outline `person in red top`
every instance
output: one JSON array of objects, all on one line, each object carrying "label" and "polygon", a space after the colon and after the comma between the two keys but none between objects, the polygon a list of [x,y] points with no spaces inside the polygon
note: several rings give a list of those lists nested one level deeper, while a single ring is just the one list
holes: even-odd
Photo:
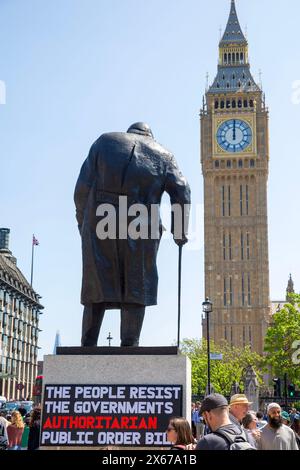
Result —
[{"label": "person in red top", "polygon": [[20,450],[21,448],[21,442],[24,429],[24,423],[21,415],[19,411],[15,411],[12,413],[11,420],[11,424],[7,427],[7,431],[9,444],[9,450]]}]

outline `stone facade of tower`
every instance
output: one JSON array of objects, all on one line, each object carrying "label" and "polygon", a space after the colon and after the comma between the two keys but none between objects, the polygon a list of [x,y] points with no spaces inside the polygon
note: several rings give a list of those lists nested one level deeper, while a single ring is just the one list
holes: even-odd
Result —
[{"label": "stone facade of tower", "polygon": [[[204,182],[205,228],[205,294],[213,301],[213,311],[210,317],[211,338],[218,344],[225,340],[231,345],[242,347],[250,344],[253,351],[262,353],[265,333],[270,319],[268,239],[267,192],[269,150],[268,111],[261,88],[255,82],[251,74],[248,58],[248,42],[241,30],[236,11],[235,2],[232,0],[230,14],[227,26],[219,45],[219,62],[217,75],[213,83],[206,92],[204,103],[201,113],[201,159]],[[203,326],[203,335],[207,334],[205,320]]]}]

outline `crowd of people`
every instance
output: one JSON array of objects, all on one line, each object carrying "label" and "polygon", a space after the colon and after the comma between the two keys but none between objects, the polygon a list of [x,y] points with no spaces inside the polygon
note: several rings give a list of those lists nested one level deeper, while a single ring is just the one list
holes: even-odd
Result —
[{"label": "crowd of people", "polygon": [[27,413],[25,408],[20,407],[19,409],[12,412],[11,415],[4,415],[0,413],[0,450],[35,450],[39,448],[40,425],[41,411],[39,407],[34,408],[30,413]]},{"label": "crowd of people", "polygon": [[251,403],[244,394],[236,394],[232,396],[229,403],[223,395],[214,393],[207,396],[201,403],[197,402],[192,404],[192,428],[186,418],[172,418],[167,429],[168,440],[172,443],[172,450],[294,450],[300,450],[300,414],[294,408],[288,411],[283,411],[278,403],[270,403],[264,412],[251,410]]},{"label": "crowd of people", "polygon": [[[172,450],[300,450],[300,414],[294,408],[284,412],[280,405],[275,402],[269,404],[264,412],[251,410],[251,403],[244,394],[237,394],[232,396],[229,403],[223,395],[215,393],[205,397],[202,403],[198,402],[192,404],[192,428],[187,419],[180,417],[172,417],[169,422],[167,430],[168,441],[172,443]],[[26,414],[22,408],[12,412],[11,416],[0,416],[0,449],[15,450],[27,449],[34,450],[39,449],[41,410],[38,406],[32,410],[30,414]]]}]

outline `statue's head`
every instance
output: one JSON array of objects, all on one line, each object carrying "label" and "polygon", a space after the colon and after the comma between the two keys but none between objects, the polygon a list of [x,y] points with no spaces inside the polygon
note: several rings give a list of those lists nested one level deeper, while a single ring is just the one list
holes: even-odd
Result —
[{"label": "statue's head", "polygon": [[132,124],[127,131],[127,133],[131,133],[138,134],[146,136],[153,138],[153,134],[151,129],[149,125],[145,123],[141,122],[137,122],[137,123]]}]

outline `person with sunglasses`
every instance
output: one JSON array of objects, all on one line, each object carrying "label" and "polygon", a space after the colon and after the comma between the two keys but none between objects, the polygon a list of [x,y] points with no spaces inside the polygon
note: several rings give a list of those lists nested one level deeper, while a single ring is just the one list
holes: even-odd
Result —
[{"label": "person with sunglasses", "polygon": [[174,417],[170,419],[167,430],[167,437],[168,441],[172,443],[171,450],[193,450],[196,446],[196,442],[192,434],[191,428],[189,422],[185,418],[181,417]]}]

